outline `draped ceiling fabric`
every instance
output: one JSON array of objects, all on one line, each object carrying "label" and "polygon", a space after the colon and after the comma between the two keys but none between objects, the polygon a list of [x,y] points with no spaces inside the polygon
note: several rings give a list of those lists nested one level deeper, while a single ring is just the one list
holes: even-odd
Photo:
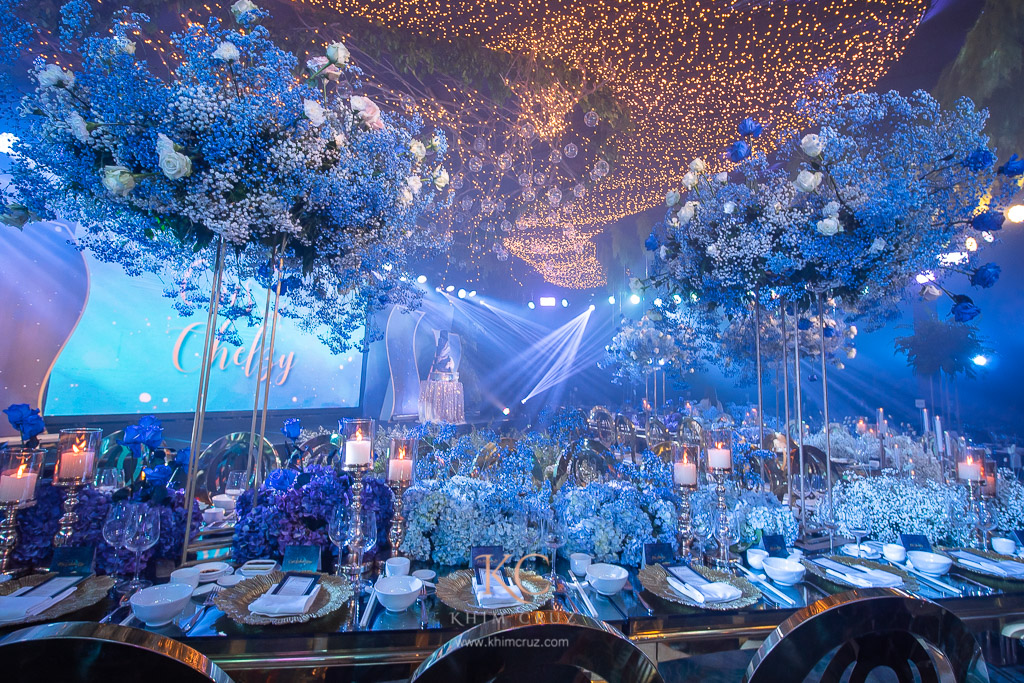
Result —
[{"label": "draped ceiling fabric", "polygon": [[[455,202],[437,221],[440,231],[449,230],[466,251],[452,254],[464,271],[484,260],[522,259],[554,284],[580,288],[598,286],[605,280],[595,256],[593,238],[616,220],[659,205],[666,190],[677,184],[691,159],[699,156],[724,169],[723,148],[734,139],[737,122],[750,115],[772,128],[794,124],[795,100],[813,91],[812,77],[833,69],[841,92],[871,88],[903,52],[929,4],[927,0],[833,0],[825,2],[782,0],[548,1],[450,0],[294,0],[292,7],[310,29],[341,29],[373,75],[385,74],[380,91],[448,128],[454,151]],[[392,56],[361,54],[367,23],[434,41],[437,70],[449,60],[452,72],[430,85]],[[503,100],[460,65],[474,50],[506,57],[499,74],[512,97]],[[588,110],[599,109],[596,127],[584,118]],[[609,164],[609,174],[593,173],[602,160]]]}]

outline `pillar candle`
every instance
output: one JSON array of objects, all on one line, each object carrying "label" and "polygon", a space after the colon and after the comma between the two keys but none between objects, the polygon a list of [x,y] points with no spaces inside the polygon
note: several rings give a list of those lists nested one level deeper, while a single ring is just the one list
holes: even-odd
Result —
[{"label": "pillar candle", "polygon": [[719,448],[715,447],[708,449],[708,467],[716,469],[731,469],[732,464],[731,459],[731,451],[726,448]]},{"label": "pillar candle", "polygon": [[690,486],[696,485],[697,481],[697,471],[695,463],[683,462],[676,462],[674,465],[673,478],[675,484]]},{"label": "pillar candle", "polygon": [[411,481],[412,469],[412,460],[403,458],[394,458],[389,460],[388,467],[388,481],[395,482],[406,482]]},{"label": "pillar candle", "polygon": [[84,450],[73,449],[62,453],[59,458],[59,464],[57,472],[59,479],[65,480],[72,479],[84,479],[89,477],[93,471],[95,458],[95,451],[90,449]]},{"label": "pillar candle", "polygon": [[970,481],[982,481],[981,462],[974,462],[970,457],[965,462],[957,463],[958,478]]},{"label": "pillar candle", "polygon": [[38,474],[33,472],[25,472],[23,466],[17,470],[11,470],[0,475],[0,502],[9,503],[34,499]]},{"label": "pillar candle", "polygon": [[344,461],[346,465],[355,466],[370,465],[372,457],[372,445],[369,440],[362,439],[358,440],[346,440],[344,446]]}]

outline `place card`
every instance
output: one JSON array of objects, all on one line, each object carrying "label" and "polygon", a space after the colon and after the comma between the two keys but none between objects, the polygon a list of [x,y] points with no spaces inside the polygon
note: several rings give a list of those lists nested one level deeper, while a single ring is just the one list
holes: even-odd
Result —
[{"label": "place card", "polygon": [[[492,546],[473,546],[470,550],[470,567],[475,570],[478,585],[487,585],[486,574],[489,568],[492,575],[498,578],[508,585],[511,585],[511,580],[508,576],[503,561],[505,557],[503,546],[496,545]],[[497,571],[499,567],[501,572]]]},{"label": "place card", "polygon": [[282,570],[286,572],[317,572],[320,570],[321,550],[319,546],[309,545],[301,545],[297,546],[286,546],[282,563]]},{"label": "place card", "polygon": [[91,545],[73,547],[63,546],[55,548],[49,571],[65,576],[91,576],[94,572],[93,567],[95,555],[95,546]]},{"label": "place card", "polygon": [[652,565],[665,563],[674,561],[674,555],[670,544],[665,542],[644,543],[643,553],[644,565]]},{"label": "place card", "polygon": [[921,551],[932,552],[932,548],[927,536],[920,534],[900,534],[901,543],[907,551]]},{"label": "place card", "polygon": [[694,586],[701,586],[709,583],[707,579],[702,576],[686,565],[671,565],[662,564],[662,568],[677,579]]},{"label": "place card", "polygon": [[789,554],[784,535],[778,534],[767,534],[762,536],[762,542],[764,550],[768,552],[769,556],[780,558],[788,558]]},{"label": "place card", "polygon": [[311,594],[318,584],[320,578],[320,574],[301,572],[288,572],[285,576],[269,594],[289,597],[300,596],[307,596]]}]

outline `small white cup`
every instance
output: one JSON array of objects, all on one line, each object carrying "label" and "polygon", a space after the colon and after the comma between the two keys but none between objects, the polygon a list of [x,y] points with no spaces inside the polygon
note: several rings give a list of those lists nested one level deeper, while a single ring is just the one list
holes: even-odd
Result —
[{"label": "small white cup", "polygon": [[393,557],[385,560],[385,576],[404,576],[409,574],[411,563],[410,559],[405,557]]},{"label": "small white cup", "polygon": [[577,552],[570,554],[570,568],[573,573],[578,576],[585,576],[588,568],[591,564],[592,558],[590,554]]},{"label": "small white cup", "polygon": [[200,571],[198,567],[186,567],[172,571],[169,578],[169,583],[176,584],[181,584],[191,586],[193,590],[198,587]]},{"label": "small white cup", "polygon": [[211,507],[203,510],[203,520],[207,523],[213,523],[223,521],[225,515],[225,511],[223,508],[215,507]]},{"label": "small white cup", "polygon": [[897,544],[887,543],[883,545],[882,550],[883,556],[888,560],[892,562],[903,563],[906,559],[906,549],[904,546]]},{"label": "small white cup", "polygon": [[749,566],[753,569],[760,571],[763,567],[763,562],[764,558],[768,557],[769,553],[763,549],[757,548],[749,548],[746,552],[746,558]]},{"label": "small white cup", "polygon": [[996,552],[1003,555],[1013,555],[1016,550],[1016,544],[1013,539],[1002,537],[993,537],[991,540],[992,549]]}]

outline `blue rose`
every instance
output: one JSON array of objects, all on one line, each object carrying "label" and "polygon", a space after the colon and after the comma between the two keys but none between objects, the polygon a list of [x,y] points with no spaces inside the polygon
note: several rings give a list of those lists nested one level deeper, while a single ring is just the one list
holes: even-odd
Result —
[{"label": "blue rose", "polygon": [[751,151],[749,144],[742,140],[738,140],[731,144],[728,150],[728,155],[731,161],[737,163],[748,157],[750,155]]},{"label": "blue rose", "polygon": [[284,421],[284,425],[281,429],[282,434],[288,439],[294,441],[300,437],[301,433],[301,421],[297,418],[290,418]]},{"label": "blue rose", "polygon": [[977,172],[983,171],[991,166],[996,162],[997,158],[995,154],[985,147],[979,147],[965,158],[961,164],[972,171]]},{"label": "blue rose", "polygon": [[971,299],[965,296],[958,296],[954,305],[951,310],[951,314],[958,323],[965,323],[971,321],[979,315],[981,311],[973,302]]},{"label": "blue rose", "polygon": [[177,451],[173,463],[174,466],[180,468],[188,468],[190,463],[191,451],[190,446]]},{"label": "blue rose", "polygon": [[658,249],[659,245],[659,241],[654,231],[652,231],[646,239],[644,243],[646,250],[650,251],[654,251]]},{"label": "blue rose", "polygon": [[29,442],[45,430],[45,424],[38,409],[33,409],[27,404],[13,404],[2,411],[7,415],[10,425],[19,432],[23,442]]},{"label": "blue rose", "polygon": [[1002,212],[990,209],[971,218],[971,227],[979,231],[984,231],[993,232],[1001,230],[1003,225],[1004,219]]},{"label": "blue rose", "polygon": [[806,318],[800,318],[797,325],[799,330],[804,330],[804,331],[808,330],[813,326],[810,320]]},{"label": "blue rose", "polygon": [[145,476],[145,483],[150,486],[157,487],[167,487],[173,472],[169,466],[165,465],[160,465],[152,468],[144,468],[143,472]]},{"label": "blue rose", "polygon": [[140,424],[147,419],[143,418],[138,425],[130,425],[125,428],[125,437],[117,442],[129,448],[136,457],[141,457],[141,446],[145,446],[152,450],[161,448],[163,440],[163,428],[150,422],[144,425]]},{"label": "blue rose", "polygon": [[1003,175],[1014,177],[1024,174],[1024,159],[1018,158],[1018,154],[1013,154],[1007,162],[998,168],[998,172]]},{"label": "blue rose", "polygon": [[971,277],[970,281],[973,286],[984,288],[991,288],[998,280],[1002,269],[997,264],[989,263],[978,268]]},{"label": "blue rose", "polygon": [[835,329],[831,326],[826,326],[823,333],[825,338],[833,338],[835,335]]},{"label": "blue rose", "polygon": [[748,136],[756,138],[760,136],[763,130],[762,124],[747,116],[738,126],[738,133],[742,136],[746,137]]},{"label": "blue rose", "polygon": [[296,470],[285,468],[280,468],[272,471],[266,478],[266,485],[271,488],[283,492],[292,488],[296,480],[298,473]]}]

